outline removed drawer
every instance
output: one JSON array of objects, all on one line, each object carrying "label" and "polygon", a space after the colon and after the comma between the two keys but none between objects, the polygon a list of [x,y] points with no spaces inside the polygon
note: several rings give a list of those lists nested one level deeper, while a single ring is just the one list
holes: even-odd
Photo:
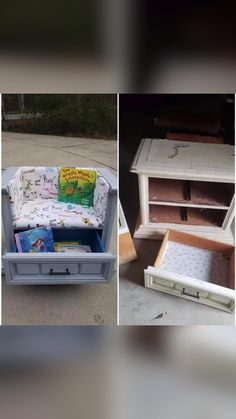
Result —
[{"label": "removed drawer", "polygon": [[216,242],[173,230],[168,230],[153,266],[149,266],[144,272],[145,280],[145,286],[149,288],[183,298],[219,309],[230,313],[234,313],[235,303],[234,260],[234,246]]}]

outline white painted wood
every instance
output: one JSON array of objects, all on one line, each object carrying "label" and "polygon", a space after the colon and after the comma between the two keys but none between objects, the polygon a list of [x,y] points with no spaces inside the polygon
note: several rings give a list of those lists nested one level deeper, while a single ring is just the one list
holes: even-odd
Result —
[{"label": "white painted wood", "polygon": [[220,228],[208,227],[194,226],[171,224],[163,224],[159,225],[155,224],[144,225],[140,224],[134,234],[134,239],[143,239],[158,240],[162,239],[166,233],[167,229],[173,229],[179,231],[188,232],[193,234],[197,236],[213,240],[232,245],[234,244],[234,238],[232,232],[230,228],[224,230]]},{"label": "white painted wood", "polygon": [[[233,245],[234,241],[231,229],[231,225],[235,215],[235,199],[233,198],[229,207],[222,205],[205,205],[173,202],[149,201],[149,177],[171,179],[204,181],[209,182],[234,183],[235,178],[234,173],[234,147],[227,145],[194,143],[173,141],[156,139],[143,139],[140,144],[130,171],[138,174],[139,183],[140,205],[140,218],[141,222],[134,236],[136,238],[147,238],[154,239],[159,238],[167,232],[165,231],[169,228],[196,234],[203,237],[228,243]],[[211,210],[225,210],[225,218],[221,227],[207,226],[184,224],[162,223],[154,223],[149,221],[149,205],[197,208],[203,208]]]},{"label": "white painted wood", "polygon": [[140,206],[140,211],[141,221],[143,224],[147,224],[149,221],[149,207],[148,200],[149,196],[148,189],[148,178],[146,175],[140,174],[138,177],[139,182],[139,186]]},{"label": "white painted wood", "polygon": [[164,201],[149,201],[149,205],[170,206],[182,207],[197,208],[216,209],[228,210],[230,208],[226,206],[208,205],[194,204],[182,203],[174,202]]},{"label": "white painted wood", "polygon": [[165,178],[197,180],[202,180],[216,182],[225,182],[234,183],[234,147],[229,145],[215,144],[209,144],[173,141],[157,139],[144,139],[141,143],[131,167],[131,172]]},{"label": "white painted wood", "polygon": [[235,307],[235,291],[225,287],[219,286],[209,282],[203,281],[186,276],[181,275],[158,268],[155,268],[150,266],[144,271],[145,283],[145,287],[160,291],[179,297],[220,309],[233,314]]},{"label": "white painted wood", "polygon": [[227,213],[224,221],[222,227],[224,230],[231,229],[231,225],[235,216],[235,197],[232,198],[231,204]]},{"label": "white painted wood", "polygon": [[129,231],[126,220],[120,201],[119,202],[119,225],[118,234],[124,234],[128,232],[130,232]]}]

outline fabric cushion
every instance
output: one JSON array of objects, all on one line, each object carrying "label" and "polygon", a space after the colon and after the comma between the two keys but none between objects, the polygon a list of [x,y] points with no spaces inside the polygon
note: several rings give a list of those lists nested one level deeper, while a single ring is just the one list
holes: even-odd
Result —
[{"label": "fabric cushion", "polygon": [[13,220],[13,223],[19,215],[20,215],[24,199],[23,185],[22,182],[21,170],[19,169],[18,169],[15,175],[10,181],[8,184],[8,191],[10,202]]},{"label": "fabric cushion", "polygon": [[97,176],[96,184],[94,192],[93,206],[97,216],[100,219],[101,223],[104,223],[107,206],[108,201],[109,189],[109,185],[107,181],[99,174]]},{"label": "fabric cushion", "polygon": [[104,222],[107,208],[109,189],[109,183],[97,172],[96,186],[94,190],[93,207],[85,208],[79,205],[57,202],[59,177],[60,167],[20,167],[8,185],[8,189],[14,226],[18,228],[32,227],[40,225],[51,225],[54,227],[59,227],[64,225],[68,227],[81,226],[85,227],[90,225],[95,227],[102,226]]},{"label": "fabric cushion", "polygon": [[100,220],[96,215],[94,208],[84,208],[79,205],[74,204],[62,203],[52,199],[45,200],[45,199],[35,199],[31,201],[25,201],[22,206],[21,214],[15,219],[15,228],[32,228],[40,226],[47,226],[49,225],[55,228],[66,227],[89,227],[89,226],[97,228],[101,226]]},{"label": "fabric cushion", "polygon": [[23,183],[24,193],[24,199],[29,200],[41,198],[46,199],[56,199],[58,194],[59,167],[21,167]]}]

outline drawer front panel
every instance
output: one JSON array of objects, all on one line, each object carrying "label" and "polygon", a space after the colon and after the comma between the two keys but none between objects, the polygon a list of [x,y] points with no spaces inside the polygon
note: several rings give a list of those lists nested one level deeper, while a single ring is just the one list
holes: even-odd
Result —
[{"label": "drawer front panel", "polygon": [[19,263],[15,265],[15,270],[17,275],[36,275],[40,273],[40,268],[39,264],[33,263]]},{"label": "drawer front panel", "polygon": [[104,263],[92,263],[88,264],[84,263],[81,263],[79,266],[79,273],[82,274],[102,274],[102,273],[105,269],[106,268],[106,264]]},{"label": "drawer front panel", "polygon": [[186,299],[222,310],[233,314],[235,307],[235,291],[230,289],[207,283],[203,281],[196,281],[195,284],[191,281],[176,274],[172,276],[172,277],[157,268],[152,267],[148,267],[148,269],[144,271],[145,283],[145,287]]},{"label": "drawer front panel", "polygon": [[102,282],[110,282],[114,268],[115,258],[111,253],[91,253],[84,256],[76,256],[72,254],[42,254],[36,255],[7,253],[7,254],[3,256],[3,263],[7,282],[11,284],[68,284]]}]

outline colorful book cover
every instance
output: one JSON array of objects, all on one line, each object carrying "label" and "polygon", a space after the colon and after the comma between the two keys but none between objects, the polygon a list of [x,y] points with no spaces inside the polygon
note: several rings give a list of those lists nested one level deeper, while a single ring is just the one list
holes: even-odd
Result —
[{"label": "colorful book cover", "polygon": [[15,234],[16,245],[19,253],[33,253],[50,252],[54,252],[54,241],[51,227],[41,227],[39,228],[33,229],[22,232]]},{"label": "colorful book cover", "polygon": [[74,245],[76,244],[71,245],[67,244],[69,245],[59,245],[58,248],[58,252],[66,253],[68,252],[85,253],[91,253],[91,247],[87,245]]},{"label": "colorful book cover", "polygon": [[79,245],[82,244],[78,241],[73,241],[69,242],[55,242],[54,244],[54,248],[55,252],[58,252],[58,246],[65,246],[70,245],[68,246],[73,245],[71,246],[75,245]]},{"label": "colorful book cover", "polygon": [[59,186],[58,201],[79,204],[85,207],[89,207],[93,206],[93,201],[94,191],[96,180],[96,170],[91,170],[61,167],[60,171],[59,182]]}]

